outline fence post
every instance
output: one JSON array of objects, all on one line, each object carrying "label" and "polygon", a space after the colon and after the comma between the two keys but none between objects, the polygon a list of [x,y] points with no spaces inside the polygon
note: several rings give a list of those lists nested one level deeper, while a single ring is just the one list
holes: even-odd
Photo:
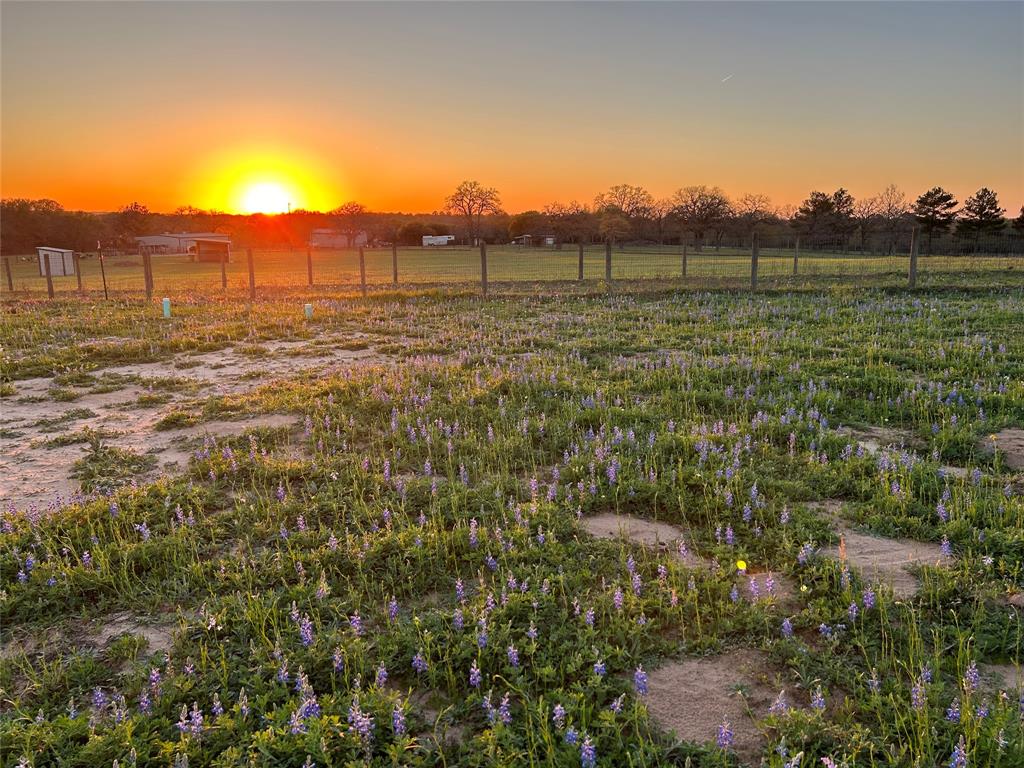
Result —
[{"label": "fence post", "polygon": [[247,248],[247,258],[249,282],[249,295],[251,300],[255,300],[256,296],[256,290],[253,252],[251,248]]},{"label": "fence post", "polygon": [[612,279],[612,244],[610,239],[606,241],[605,254],[605,276],[606,282],[610,283]]},{"label": "fence post", "polygon": [[13,293],[14,288],[13,285],[12,268],[11,270],[10,256],[3,257],[7,284],[9,291]]},{"label": "fence post", "polygon": [[910,255],[909,274],[908,287],[913,290],[916,286],[917,278],[918,254],[919,248],[918,231],[918,227],[915,226],[912,230],[911,237]]},{"label": "fence post", "polygon": [[49,300],[54,298],[54,292],[51,269],[50,256],[48,253],[44,257],[44,271],[46,279]]},{"label": "fence post", "polygon": [[307,247],[306,255],[307,259],[307,274],[308,286],[311,287],[314,285],[313,270],[312,251],[310,247]]},{"label": "fence post", "polygon": [[143,253],[143,262],[144,276],[146,296],[147,300],[152,300],[153,288],[151,257],[149,253]]},{"label": "fence post", "polygon": [[100,266],[105,300],[109,300],[107,283],[105,273],[105,263],[102,249],[100,249],[98,255]]},{"label": "fence post", "polygon": [[393,286],[398,287],[398,254],[397,243],[393,242],[392,245],[392,280]]},{"label": "fence post", "polygon": [[486,245],[481,239],[480,246],[481,271],[482,295],[486,298],[488,294],[488,279],[487,268]]},{"label": "fence post", "polygon": [[77,280],[77,287],[80,295],[84,295],[83,284],[80,263],[80,256],[78,252],[73,252],[73,264]]},{"label": "fence post", "polygon": [[364,246],[359,246],[359,265],[360,269],[361,291],[363,297],[367,297],[366,270],[365,265]]},{"label": "fence post", "polygon": [[222,290],[226,291],[227,287],[227,281],[226,266],[229,255],[227,252],[222,252],[220,261],[221,265],[221,280]]},{"label": "fence post", "polygon": [[755,232],[752,237],[751,258],[751,290],[756,291],[758,283],[758,274],[759,246],[758,237]]},{"label": "fence post", "polygon": [[800,248],[800,237],[798,236],[796,237],[795,246],[793,260],[793,274],[795,277],[798,273],[798,264]]},{"label": "fence post", "polygon": [[578,259],[577,280],[581,282],[584,280],[584,246],[581,241],[578,245]]},{"label": "fence post", "polygon": [[687,245],[684,243],[682,247],[682,276],[684,279],[687,277],[688,265],[688,256]]}]

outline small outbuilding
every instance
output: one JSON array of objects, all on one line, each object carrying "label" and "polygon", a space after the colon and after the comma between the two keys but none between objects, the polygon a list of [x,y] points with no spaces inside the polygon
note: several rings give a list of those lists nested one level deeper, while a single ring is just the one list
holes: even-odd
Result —
[{"label": "small outbuilding", "polygon": [[230,241],[219,239],[196,238],[190,251],[192,254],[193,261],[198,262],[231,263],[231,254]]},{"label": "small outbuilding", "polygon": [[46,275],[46,263],[49,262],[51,276],[69,276],[75,274],[74,254],[73,250],[53,247],[39,246],[37,249],[39,273],[41,277]]}]

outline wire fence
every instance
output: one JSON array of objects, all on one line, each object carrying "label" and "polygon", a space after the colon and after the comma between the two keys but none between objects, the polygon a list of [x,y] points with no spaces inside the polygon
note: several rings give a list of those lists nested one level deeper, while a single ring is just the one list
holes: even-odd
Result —
[{"label": "wire fence", "polygon": [[351,249],[234,250],[228,261],[198,261],[190,254],[73,254],[74,258],[53,262],[38,256],[4,257],[4,273],[0,282],[5,298],[161,296],[246,292],[253,297],[294,289],[330,289],[365,293],[396,289],[451,288],[463,291],[563,291],[568,289],[668,283],[685,287],[764,290],[837,285],[907,287],[1001,285],[1024,285],[1024,249],[1008,238],[978,239],[965,249],[932,256],[921,252],[923,240],[913,235],[888,241],[883,248],[862,248],[843,235],[821,235],[803,239],[789,236],[736,238],[733,242],[687,242],[681,245],[566,244],[542,247],[508,245],[423,247],[388,246]]}]

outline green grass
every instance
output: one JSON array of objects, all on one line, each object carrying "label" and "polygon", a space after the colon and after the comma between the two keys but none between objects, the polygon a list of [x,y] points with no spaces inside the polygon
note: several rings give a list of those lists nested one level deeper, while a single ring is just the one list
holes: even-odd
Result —
[{"label": "green grass", "polygon": [[[391,358],[331,373],[254,382],[251,391],[171,405],[159,427],[183,426],[226,413],[293,413],[298,431],[264,430],[205,446],[182,473],[152,482],[129,482],[146,471],[145,458],[93,443],[78,471],[84,483],[118,489],[48,515],[6,514],[0,540],[0,639],[22,643],[0,659],[2,764],[171,766],[184,755],[195,765],[579,766],[585,737],[603,766],[734,765],[737,757],[713,742],[679,743],[654,720],[633,684],[635,670],[736,647],[761,649],[796,710],[776,715],[760,710],[767,764],[945,766],[962,737],[969,766],[1017,766],[1024,760],[1019,693],[971,683],[971,663],[1022,662],[1022,613],[1005,601],[1024,587],[1024,498],[1017,473],[978,446],[989,433],[1024,424],[1024,290],[1001,280],[972,290],[711,292],[675,291],[500,296],[485,302],[471,291],[354,296],[351,292],[282,292],[255,303],[203,297],[181,301],[169,322],[143,300],[15,302],[0,321],[6,372],[15,391],[27,377],[75,374],[67,386],[121,363],[174,359],[227,346],[257,359],[273,340],[305,341],[311,348],[354,341]],[[902,601],[881,587],[871,605],[864,580],[819,552],[836,538],[812,501],[839,498],[848,523],[884,534],[950,544],[956,557],[946,566],[923,568],[921,593]],[[627,513],[678,525],[712,568],[689,568],[660,550],[588,536],[577,518],[605,512]],[[168,656],[148,650],[140,631],[102,645],[84,622],[124,614],[177,627]],[[840,425],[888,425],[911,435],[915,454],[859,455]],[[751,599],[736,562],[798,584],[792,607]],[[363,739],[349,721],[356,711],[373,717],[372,739]],[[508,695],[510,722],[487,718],[488,692],[495,708]],[[947,462],[980,470],[978,479],[940,475]],[[449,728],[460,735],[440,746],[431,734]],[[809,704],[819,688],[828,704],[820,712]],[[316,304],[312,323],[301,316],[307,297]],[[406,717],[404,735],[392,726],[395,709]],[[556,704],[566,710],[564,726],[553,721]],[[193,708],[204,722],[189,732]],[[959,721],[945,715],[956,699]]]},{"label": "green grass", "polygon": [[[678,246],[627,247],[612,250],[612,280],[674,280],[691,285],[746,287],[750,282],[750,249],[705,247],[699,254],[690,247],[684,281],[681,250]],[[763,248],[759,260],[759,279],[762,284],[797,285],[808,282],[825,285],[843,282],[904,285],[909,267],[909,255],[884,256],[808,251],[799,253],[797,277],[793,275],[793,251],[779,248]],[[578,246],[566,245],[561,249],[488,246],[488,279],[493,283],[575,282],[578,275]],[[399,281],[402,286],[480,283],[480,250],[466,247],[427,248],[402,247],[398,250]],[[184,255],[153,255],[154,290],[157,296],[175,296],[195,292],[218,293],[221,289],[221,265],[214,263],[193,263]],[[937,283],[974,274],[1003,276],[1024,270],[1024,258],[979,255],[968,257],[920,257],[919,283]],[[307,286],[307,266],[305,249],[290,250],[255,250],[254,259],[257,286],[264,290]],[[357,250],[314,250],[313,255],[314,283],[321,286],[359,286],[360,276]],[[122,256],[105,259],[106,280],[110,292],[144,292],[142,257]],[[15,292],[46,296],[46,283],[32,257],[12,257]],[[392,253],[390,248],[367,248],[364,253],[368,285],[388,289],[392,281]],[[245,250],[238,250],[225,268],[229,292],[236,294],[248,291],[248,268]],[[584,281],[605,280],[605,251],[602,245],[588,245],[584,257]],[[98,258],[86,257],[81,260],[83,289],[94,296],[102,293],[102,277]],[[54,277],[55,290],[62,293],[77,292],[77,277]]]}]

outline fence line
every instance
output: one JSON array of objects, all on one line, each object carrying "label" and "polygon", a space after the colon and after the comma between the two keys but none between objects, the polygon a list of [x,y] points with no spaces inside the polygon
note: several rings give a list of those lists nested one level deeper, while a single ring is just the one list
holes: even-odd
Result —
[{"label": "fence line", "polygon": [[831,284],[915,286],[922,284],[970,285],[978,279],[1024,282],[1024,254],[987,251],[988,243],[976,242],[972,254],[931,256],[921,252],[923,238],[914,230],[905,249],[889,248],[884,253],[851,249],[846,238],[763,237],[756,233],[747,245],[689,242],[674,247],[604,243],[543,247],[496,245],[407,248],[394,245],[343,250],[244,250],[244,260],[236,250],[229,261],[199,262],[185,254],[124,256],[74,254],[74,275],[53,274],[49,259],[4,256],[5,295],[31,298],[45,290],[49,298],[72,292],[85,296],[103,289],[104,295],[144,293],[150,301],[156,293],[213,293],[218,291],[246,290],[250,299],[256,299],[257,289],[334,288],[357,290],[366,297],[371,290],[447,286],[468,287],[475,283],[484,297],[495,287],[518,285],[533,290],[563,290],[565,284],[605,283],[609,289],[618,282],[673,281],[685,286],[758,290]]}]

